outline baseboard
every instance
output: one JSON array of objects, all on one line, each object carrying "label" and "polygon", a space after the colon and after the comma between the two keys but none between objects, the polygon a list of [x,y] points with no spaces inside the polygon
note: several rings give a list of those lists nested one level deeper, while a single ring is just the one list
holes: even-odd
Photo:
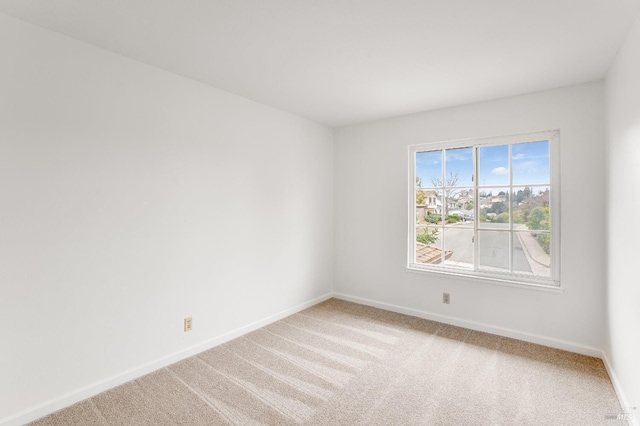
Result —
[{"label": "baseboard", "polygon": [[333,297],[339,299],[374,307],[394,312],[422,318],[447,324],[484,332],[525,341],[598,358],[602,358],[602,351],[599,349],[562,340],[492,325],[429,312],[420,310],[363,298],[334,292]]},{"label": "baseboard", "polygon": [[602,350],[602,354],[601,358],[606,368],[623,411],[622,413],[610,413],[613,414],[623,414],[631,415],[626,419],[629,426],[640,426],[640,413],[634,406],[633,408],[626,396],[620,383],[616,373],[610,362],[606,352]]},{"label": "baseboard", "polygon": [[339,299],[390,311],[444,323],[461,327],[525,341],[542,345],[598,358],[602,360],[609,375],[617,397],[623,410],[621,413],[607,413],[619,415],[627,414],[626,423],[630,426],[640,426],[640,413],[632,407],[625,395],[620,383],[607,355],[603,350],[570,342],[515,330],[438,314],[406,307],[334,292],[333,297]]},{"label": "baseboard", "polygon": [[[622,407],[630,407],[617,377],[605,352],[599,349],[570,342],[515,330],[438,314],[340,293],[329,293],[208,340],[106,379],[87,386],[0,420],[0,426],[20,426],[120,385],[224,343],[329,299],[334,298],[439,322],[525,341],[595,357],[602,359],[611,379],[614,389]],[[635,412],[634,416],[628,420],[629,426],[640,426]]]},{"label": "baseboard", "polygon": [[166,356],[129,370],[117,375],[76,390],[0,420],[0,426],[20,426],[59,410],[96,395],[107,390],[143,376],[157,370],[224,343],[267,325],[331,298],[333,294],[329,293],[298,305],[231,331],[224,334]]}]

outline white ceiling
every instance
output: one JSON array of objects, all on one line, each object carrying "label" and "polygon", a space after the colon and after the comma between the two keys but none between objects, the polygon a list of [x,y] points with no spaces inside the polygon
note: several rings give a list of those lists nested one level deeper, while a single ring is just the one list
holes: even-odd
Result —
[{"label": "white ceiling", "polygon": [[334,127],[432,109],[554,88],[603,78],[640,7],[640,0],[106,0],[0,0],[1,12],[131,58]]}]

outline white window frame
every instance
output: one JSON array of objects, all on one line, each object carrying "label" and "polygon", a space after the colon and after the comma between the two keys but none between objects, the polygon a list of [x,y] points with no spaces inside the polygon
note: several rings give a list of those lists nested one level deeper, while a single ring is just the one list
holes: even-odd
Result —
[{"label": "white window frame", "polygon": [[[426,143],[409,146],[409,218],[407,267],[409,271],[442,274],[527,287],[562,291],[560,275],[561,254],[560,215],[560,160],[559,156],[560,134],[559,130],[517,134],[513,135]],[[440,264],[435,265],[419,263],[415,260],[416,250],[416,154],[420,152],[473,147],[474,157],[473,165],[475,178],[478,173],[477,169],[478,165],[477,153],[480,147],[496,145],[508,145],[538,141],[549,140],[550,194],[549,204],[550,218],[550,231],[552,242],[550,249],[550,278],[509,272],[494,272],[482,270],[478,270],[477,259],[473,269],[466,269]],[[474,190],[474,250],[476,260],[478,255],[479,203],[478,179],[474,178],[472,186]],[[513,186],[511,166],[509,172],[509,185]],[[514,231],[512,226],[509,230],[513,238]]]}]

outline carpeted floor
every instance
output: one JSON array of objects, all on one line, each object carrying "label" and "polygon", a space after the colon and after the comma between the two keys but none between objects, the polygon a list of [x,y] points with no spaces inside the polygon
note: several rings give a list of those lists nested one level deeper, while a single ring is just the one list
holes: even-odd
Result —
[{"label": "carpeted floor", "polygon": [[511,339],[332,299],[244,336],[101,394],[34,422],[33,426],[58,425],[294,425],[600,425],[622,424],[610,418],[622,412],[602,360]]}]

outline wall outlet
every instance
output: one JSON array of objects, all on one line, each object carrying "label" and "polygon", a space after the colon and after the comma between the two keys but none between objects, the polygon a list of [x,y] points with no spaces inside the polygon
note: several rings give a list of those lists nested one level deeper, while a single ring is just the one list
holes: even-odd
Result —
[{"label": "wall outlet", "polygon": [[184,332],[191,331],[193,326],[192,320],[192,317],[188,317],[184,319]]},{"label": "wall outlet", "polygon": [[443,293],[442,303],[443,302],[445,304],[450,304],[450,294],[448,293]]}]

